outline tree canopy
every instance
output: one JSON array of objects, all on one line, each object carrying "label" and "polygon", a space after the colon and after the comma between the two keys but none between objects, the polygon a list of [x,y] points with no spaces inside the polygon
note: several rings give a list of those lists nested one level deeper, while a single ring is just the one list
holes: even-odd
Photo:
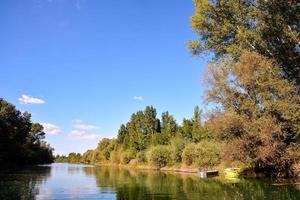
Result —
[{"label": "tree canopy", "polygon": [[266,57],[276,61],[281,70],[284,77],[291,81],[295,81],[299,88],[300,85],[300,7],[300,3],[296,0],[212,0],[194,0],[195,6],[195,12],[191,19],[191,23],[193,28],[199,36],[198,40],[190,42],[190,49],[195,54],[199,54],[203,52],[213,52],[217,58],[229,56],[238,59],[243,50],[254,51]]},{"label": "tree canopy", "polygon": [[297,140],[300,134],[300,97],[296,92],[296,87],[285,79],[281,79],[281,73],[279,67],[275,61],[269,60],[257,53],[243,52],[239,62],[228,62],[219,64],[211,65],[209,69],[209,80],[210,86],[207,96],[208,100],[218,105],[218,109],[210,119],[209,123],[209,127],[216,137],[227,143],[227,147],[224,152],[224,157],[232,161],[240,161],[252,165],[257,169],[266,171],[278,175],[286,176],[290,173],[291,165],[299,160],[299,145]]},{"label": "tree canopy", "polygon": [[21,164],[51,163],[54,159],[52,154],[53,150],[45,141],[43,141],[45,134],[43,131],[43,126],[40,124],[31,122],[31,115],[27,112],[22,113],[18,110],[13,105],[1,98],[0,99],[0,164],[8,163]]}]

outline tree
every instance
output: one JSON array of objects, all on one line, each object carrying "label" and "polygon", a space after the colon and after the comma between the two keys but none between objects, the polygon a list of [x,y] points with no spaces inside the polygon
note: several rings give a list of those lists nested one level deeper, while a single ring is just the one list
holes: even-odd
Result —
[{"label": "tree", "polygon": [[208,81],[210,85],[208,92],[208,100],[218,106],[216,111],[209,121],[208,126],[219,140],[226,141],[227,145],[223,152],[224,159],[235,161],[241,161],[252,166],[257,171],[269,172],[273,175],[280,176],[288,176],[292,175],[290,170],[292,165],[299,159],[299,147],[297,140],[300,134],[300,98],[296,91],[296,87],[286,79],[282,79],[279,67],[274,60],[268,60],[267,58],[252,52],[243,52],[239,62],[217,63],[209,68]]},{"label": "tree", "polygon": [[102,152],[101,153],[105,156],[103,157],[107,160],[109,160],[110,156],[110,152],[114,149],[114,146],[112,144],[112,140],[107,138],[103,138],[99,143],[96,151]]},{"label": "tree", "polygon": [[0,163],[30,164],[43,163],[51,163],[54,159],[52,154],[53,150],[47,143],[43,141],[45,133],[43,132],[43,128],[41,124],[31,122],[31,115],[27,112],[22,113],[18,110],[13,105],[1,98],[0,99]]},{"label": "tree", "polygon": [[198,106],[196,106],[194,110],[194,113],[192,121],[192,130],[191,135],[192,133],[192,139],[194,142],[198,142],[205,137],[205,133],[203,127],[202,128],[201,117],[201,112]]},{"label": "tree", "polygon": [[123,124],[122,124],[119,129],[117,138],[118,142],[118,143],[123,144],[126,138],[127,136],[128,138],[129,134],[127,127]]},{"label": "tree", "polygon": [[156,109],[152,106],[147,106],[144,112],[143,113],[143,121],[144,129],[143,134],[147,136],[151,136],[156,133],[159,128],[159,123],[157,123],[157,121],[156,114],[157,116]]},{"label": "tree", "polygon": [[274,59],[279,65],[282,71],[283,76],[287,78],[291,81],[295,81],[296,85],[300,86],[300,22],[300,6],[297,0],[240,0],[217,0],[213,1],[207,0],[194,0],[195,6],[195,12],[191,19],[191,23],[193,28],[199,36],[199,40],[190,42],[190,49],[195,54],[199,54],[206,51],[213,52],[217,58],[229,56],[238,60],[243,50],[254,51],[268,58]]},{"label": "tree", "polygon": [[181,136],[191,141],[192,141],[193,135],[192,137],[193,122],[191,120],[187,119],[186,120],[184,117],[183,122],[181,129]]},{"label": "tree", "polygon": [[92,150],[87,150],[82,156],[82,162],[90,164],[93,163],[94,155],[94,151]]},{"label": "tree", "polygon": [[161,133],[161,139],[160,144],[169,144],[172,137],[176,137],[175,136],[177,132],[178,126],[176,122],[176,121],[173,116],[168,113],[170,112],[163,112],[162,115]]},{"label": "tree", "polygon": [[129,139],[129,146],[132,150],[137,151],[139,151],[146,148],[144,144],[148,142],[147,141],[143,141],[143,131],[144,133],[143,124],[143,113],[142,111],[138,111],[138,112],[132,115],[129,124],[128,122]]}]

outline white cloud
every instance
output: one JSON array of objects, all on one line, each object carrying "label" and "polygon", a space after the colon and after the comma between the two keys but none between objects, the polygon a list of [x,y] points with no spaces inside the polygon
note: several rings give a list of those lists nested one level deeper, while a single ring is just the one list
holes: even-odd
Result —
[{"label": "white cloud", "polygon": [[80,140],[100,140],[101,136],[96,134],[89,134],[84,131],[80,130],[72,130],[70,134],[69,135],[74,138]]},{"label": "white cloud", "polygon": [[81,120],[75,120],[75,123],[74,128],[81,130],[93,130],[100,129],[100,127],[94,125],[84,124],[83,124]]},{"label": "white cloud", "polygon": [[19,99],[18,98],[20,104],[43,104],[46,102],[42,99],[40,99],[38,98],[32,97],[28,95],[23,94]]},{"label": "white cloud", "polygon": [[137,101],[143,101],[145,99],[141,96],[134,96],[133,99]]},{"label": "white cloud", "polygon": [[42,123],[40,124],[44,127],[44,131],[46,134],[53,135],[57,135],[61,133],[62,132],[60,128],[57,126],[53,124],[47,123]]}]

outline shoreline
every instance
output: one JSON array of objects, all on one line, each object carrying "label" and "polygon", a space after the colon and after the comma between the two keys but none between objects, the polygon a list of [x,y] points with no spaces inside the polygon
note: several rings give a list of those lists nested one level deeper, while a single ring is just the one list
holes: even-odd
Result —
[{"label": "shoreline", "polygon": [[132,165],[128,164],[126,165],[122,164],[104,163],[102,164],[91,164],[91,165],[99,167],[104,166],[109,166],[118,167],[124,169],[129,169],[146,170],[153,171],[170,172],[183,173],[188,174],[192,174],[196,175],[200,173],[200,170],[196,168],[192,167],[184,167],[174,166],[168,167],[168,166],[160,168],[158,167],[146,165]]}]

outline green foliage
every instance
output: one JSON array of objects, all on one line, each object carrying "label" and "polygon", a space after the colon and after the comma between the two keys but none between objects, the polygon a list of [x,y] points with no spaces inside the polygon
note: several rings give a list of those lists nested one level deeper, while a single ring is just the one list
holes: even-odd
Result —
[{"label": "green foliage", "polygon": [[103,152],[98,150],[99,149],[95,149],[93,153],[93,160],[92,162],[96,164],[100,164],[106,161],[107,161],[105,156]]},{"label": "green foliage", "polygon": [[191,23],[192,27],[199,36],[199,40],[190,43],[190,48],[193,53],[198,54],[204,52],[211,52],[215,53],[216,57],[232,57],[237,60],[240,56],[243,50],[254,51],[268,58],[274,59],[278,63],[282,73],[288,80],[293,81],[299,86],[300,82],[299,76],[300,72],[300,53],[299,49],[300,35],[300,22],[299,18],[300,8],[298,1],[293,0],[289,1],[270,0],[266,1],[262,0],[255,1],[251,0],[217,0],[213,1],[203,0],[194,0],[195,6],[195,12],[191,19]]},{"label": "green foliage", "polygon": [[300,134],[300,96],[298,95],[296,86],[285,79],[281,78],[281,71],[275,62],[255,53],[247,52],[243,52],[239,62],[231,62],[223,63],[210,67],[210,72],[209,76],[210,89],[208,92],[208,100],[213,103],[219,105],[220,112],[214,113],[207,125],[212,133],[220,140],[226,140],[227,145],[224,150],[223,159],[230,161],[241,161],[251,165],[258,171],[262,171],[277,176],[291,176],[290,170],[292,165],[300,159],[299,154],[299,145],[296,141]]},{"label": "green foliage", "polygon": [[193,124],[192,120],[186,119],[184,118],[183,120],[183,124],[180,130],[180,131],[182,137],[187,139],[191,141],[192,141],[193,137],[192,132],[193,128]]},{"label": "green foliage", "polygon": [[76,153],[72,152],[73,153],[69,153],[68,158],[68,162],[71,163],[81,163],[82,161],[82,155],[80,153]]},{"label": "green foliage", "polygon": [[93,163],[94,159],[94,151],[92,150],[88,150],[82,155],[82,159],[81,159],[83,163],[85,163],[89,164]]},{"label": "green foliage", "polygon": [[118,145],[118,143],[116,139],[112,139],[104,138],[99,142],[97,149],[95,150],[101,152],[104,156],[105,160],[109,160],[110,158],[110,154],[112,151],[117,149]]},{"label": "green foliage", "polygon": [[54,161],[53,152],[53,148],[49,147],[51,146],[44,141],[43,141],[45,133],[43,131],[43,126],[40,124],[31,122],[31,116],[28,112],[22,113],[18,110],[13,105],[1,98],[0,99],[0,165],[3,163],[26,164],[50,163]]},{"label": "green foliage", "polygon": [[208,168],[213,166],[219,163],[219,151],[218,147],[214,141],[212,141],[204,140],[199,143],[195,144],[195,143],[188,144],[185,148],[182,155],[184,163],[189,166],[190,165],[194,165],[201,168]]},{"label": "green foliage", "polygon": [[147,153],[147,158],[151,164],[153,164],[158,167],[163,167],[172,162],[172,151],[170,147],[168,146],[162,145],[158,145],[160,146],[155,146],[150,148]]},{"label": "green foliage", "polygon": [[204,139],[206,135],[204,130],[202,126],[201,119],[201,112],[198,106],[196,106],[194,110],[194,114],[192,122],[192,132],[191,130],[192,138],[193,142],[198,142],[202,139]]},{"label": "green foliage", "polygon": [[137,155],[137,159],[139,163],[147,163],[147,156],[145,151],[140,151],[142,152],[138,152]]},{"label": "green foliage", "polygon": [[129,133],[127,127],[123,124],[122,124],[119,129],[118,134],[118,138],[117,136],[118,143],[123,144],[125,142],[125,138],[129,136]]},{"label": "green foliage", "polygon": [[171,138],[174,137],[177,132],[178,126],[176,122],[176,121],[173,116],[168,113],[170,112],[163,112],[162,115],[161,132],[161,137],[160,144],[169,144]]},{"label": "green foliage", "polygon": [[110,153],[111,157],[110,155],[110,161],[115,164],[120,164],[121,162],[121,156],[120,158],[121,152],[115,150]]},{"label": "green foliage", "polygon": [[177,138],[172,139],[171,141],[172,157],[173,161],[177,163],[181,163],[182,161],[182,154],[184,149],[187,142],[182,138],[177,137]]},{"label": "green foliage", "polygon": [[121,164],[128,164],[131,160],[135,158],[134,153],[131,151],[124,151],[123,153],[122,151],[120,158]]}]

